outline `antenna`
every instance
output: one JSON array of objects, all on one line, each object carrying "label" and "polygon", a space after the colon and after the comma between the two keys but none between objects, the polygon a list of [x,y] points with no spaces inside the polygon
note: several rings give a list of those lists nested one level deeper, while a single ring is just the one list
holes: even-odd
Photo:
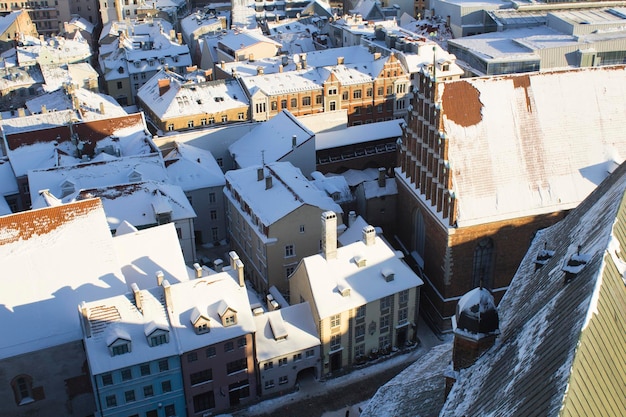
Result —
[{"label": "antenna", "polygon": [[265,150],[261,150],[262,163],[262,167],[265,167],[264,154]]},{"label": "antenna", "polygon": [[433,46],[433,82],[436,82],[436,46]]}]

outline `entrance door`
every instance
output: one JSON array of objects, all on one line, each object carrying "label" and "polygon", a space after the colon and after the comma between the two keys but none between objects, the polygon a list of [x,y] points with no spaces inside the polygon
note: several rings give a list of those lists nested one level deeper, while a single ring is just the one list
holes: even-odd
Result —
[{"label": "entrance door", "polygon": [[399,349],[405,346],[407,339],[407,328],[406,326],[402,328],[401,328],[396,331],[396,345]]},{"label": "entrance door", "polygon": [[335,353],[331,354],[330,359],[330,372],[332,372],[337,371],[341,369],[342,356],[342,352],[340,351]]}]

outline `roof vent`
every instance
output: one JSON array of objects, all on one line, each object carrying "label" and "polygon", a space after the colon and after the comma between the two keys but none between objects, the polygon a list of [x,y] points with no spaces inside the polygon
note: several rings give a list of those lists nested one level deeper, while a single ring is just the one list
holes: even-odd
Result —
[{"label": "roof vent", "polygon": [[536,258],[534,262],[535,264],[535,272],[539,269],[544,265],[553,257],[555,252],[547,249],[547,242],[545,242],[543,250],[539,251]]},{"label": "roof vent", "polygon": [[337,285],[337,289],[340,294],[344,297],[350,296],[350,292],[351,290],[349,286],[344,282],[342,282]]},{"label": "roof vent", "polygon": [[354,261],[357,266],[357,267],[361,268],[366,266],[366,258],[363,256],[358,255],[354,257]]},{"label": "roof vent", "polygon": [[386,282],[390,282],[394,280],[395,276],[394,270],[386,268],[382,270],[381,269],[381,273]]},{"label": "roof vent", "polygon": [[564,281],[565,285],[575,278],[578,273],[582,271],[582,270],[591,258],[591,254],[585,254],[581,253],[581,246],[579,245],[576,253],[569,259],[567,263],[562,269],[565,273],[565,277]]}]

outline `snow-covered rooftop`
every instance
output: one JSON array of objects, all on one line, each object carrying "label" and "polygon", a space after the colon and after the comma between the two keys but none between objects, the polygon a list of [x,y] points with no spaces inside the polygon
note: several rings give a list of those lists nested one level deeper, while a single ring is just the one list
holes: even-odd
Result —
[{"label": "snow-covered rooftop", "polygon": [[[156,286],[149,290],[138,290],[138,296],[140,303],[139,307],[132,292],[128,294],[122,294],[106,299],[100,299],[78,306],[87,315],[90,337],[84,337],[85,348],[91,373],[95,375],[179,354],[178,347],[163,304],[163,289]],[[109,349],[109,345],[119,338],[130,339],[131,345],[130,352],[113,356]],[[156,346],[150,346],[150,336],[157,330],[166,331],[170,342],[160,344]]]},{"label": "snow-covered rooftop", "polygon": [[46,93],[27,101],[25,106],[32,114],[41,113],[45,107],[46,112],[77,109],[80,114],[82,120],[94,120],[127,115],[126,111],[111,96],[81,88],[74,89],[71,96],[66,93],[62,88],[55,88],[52,92]]},{"label": "snow-covered rooftop", "polygon": [[[254,166],[247,168],[229,171],[226,174],[227,187],[225,189],[225,194],[235,205],[239,205],[234,196],[235,194],[250,207],[251,211],[256,215],[261,223],[268,226],[300,207],[306,204],[320,208],[325,211],[329,210],[339,213],[343,212],[340,206],[306,179],[300,170],[288,162],[277,162],[263,166]],[[267,190],[265,177],[271,178],[271,187]],[[258,169],[263,169],[263,180],[258,180]]]},{"label": "snow-covered rooftop", "polygon": [[[185,116],[185,115],[214,114],[235,109],[240,109],[247,112],[248,100],[237,80],[223,80],[196,82],[188,80],[177,74],[169,71],[161,70],[139,89],[137,96],[150,111],[162,120]],[[169,88],[159,87],[164,82],[169,82]]]},{"label": "snow-covered rooftop", "polygon": [[626,156],[626,141],[624,135],[623,116],[626,112],[626,66],[616,66],[587,69],[533,73],[442,82],[438,86],[436,99],[442,107],[442,129],[448,144],[448,154],[453,191],[459,201],[457,215],[458,226],[462,226],[514,217],[571,209],[586,197]]},{"label": "snow-covered rooftop", "polygon": [[[596,410],[599,415],[619,414],[623,408],[623,364],[615,359],[620,356],[613,347],[624,343],[624,323],[614,320],[625,299],[623,280],[626,265],[619,254],[625,243],[623,229],[624,195],[626,188],[626,164],[622,165],[586,199],[558,223],[538,233],[499,305],[501,335],[496,340],[495,345],[481,356],[472,367],[461,371],[442,411],[441,416],[489,415],[524,416],[530,413],[540,415],[558,415],[570,398],[576,397],[587,404],[585,410]],[[572,257],[586,258],[584,267],[568,282],[565,269]],[[553,254],[544,265],[537,267],[537,256],[547,247]],[[594,392],[582,387],[576,376],[591,375],[588,382],[599,390]],[[603,352],[601,360],[593,354],[583,359],[580,352]],[[597,368],[617,369],[618,378]]]},{"label": "snow-covered rooftop", "polygon": [[315,134],[307,128],[295,117],[286,110],[284,110],[269,120],[257,126],[249,133],[243,136],[238,140],[229,146],[229,151],[239,167],[244,168],[262,164],[264,160],[267,163],[278,161],[294,150],[294,147],[292,142],[295,135],[297,148],[307,141],[315,139]]},{"label": "snow-covered rooftop", "polygon": [[34,201],[40,190],[48,189],[54,196],[60,199],[68,194],[79,190],[137,182],[148,180],[163,182],[167,180],[168,176],[161,157],[157,154],[149,154],[119,158],[113,158],[109,160],[98,162],[81,163],[81,164],[28,171],[29,186],[31,191],[31,201]]},{"label": "snow-covered rooftop", "polygon": [[392,120],[348,127],[347,128],[321,132],[316,135],[316,150],[332,149],[338,147],[352,145],[358,143],[363,143],[388,138],[393,138],[397,139],[402,137],[402,130],[401,126],[404,122],[403,118]]},{"label": "snow-covered rooftop", "polygon": [[208,151],[180,142],[175,142],[175,148],[167,154],[164,158],[170,183],[180,186],[185,191],[190,191],[205,188],[221,186],[225,185],[224,175],[212,154]]},{"label": "snow-covered rooftop", "polygon": [[67,197],[68,201],[80,200],[99,197],[102,201],[111,230],[116,230],[124,220],[136,227],[152,226],[158,224],[157,213],[171,213],[171,221],[175,221],[195,218],[196,214],[181,188],[177,186],[153,181],[145,181],[140,183],[124,184],[81,190]]},{"label": "snow-covered rooftop", "polygon": [[[171,322],[174,328],[183,352],[188,352],[196,349],[255,332],[256,328],[249,302],[246,287],[239,285],[238,271],[229,266],[222,272],[204,277],[173,285],[170,286],[172,303],[168,309]],[[192,315],[198,310],[210,320],[210,332],[197,335],[191,322]],[[226,307],[235,310],[237,317],[234,325],[224,327],[220,316],[221,310]]]},{"label": "snow-covered rooftop", "polygon": [[[322,253],[307,257],[302,260],[302,265],[306,270],[314,301],[314,305],[321,319],[336,314],[353,309],[368,303],[401,291],[420,286],[424,283],[404,262],[395,250],[379,237],[375,236],[373,244],[367,246],[363,240],[337,248],[337,258],[327,260]],[[383,274],[391,270],[395,277],[391,280],[386,280]],[[342,295],[338,287],[350,288],[349,295]],[[358,267],[356,259],[365,260],[365,266]]]},{"label": "snow-covered rooftop", "polygon": [[[308,302],[285,306],[280,309],[264,313],[254,317],[256,328],[256,357],[258,362],[262,362],[280,356],[290,353],[314,347],[320,344],[315,324],[312,317],[310,307]],[[284,331],[283,337],[276,333],[276,326],[272,321],[280,323],[281,327]]]},{"label": "snow-covered rooftop", "polygon": [[115,251],[129,291],[132,284],[136,284],[141,289],[148,289],[157,285],[157,272],[163,272],[163,278],[172,284],[188,281],[189,277],[189,272],[185,262],[174,222],[140,230],[132,229],[124,233],[121,226],[117,231],[113,241]]},{"label": "snow-covered rooftop", "polygon": [[0,330],[4,336],[0,340],[0,358],[10,357],[82,339],[82,335],[76,307],[81,301],[91,301],[127,292],[127,288],[120,270],[102,205],[97,198],[45,209],[28,211],[0,218],[0,278]]}]

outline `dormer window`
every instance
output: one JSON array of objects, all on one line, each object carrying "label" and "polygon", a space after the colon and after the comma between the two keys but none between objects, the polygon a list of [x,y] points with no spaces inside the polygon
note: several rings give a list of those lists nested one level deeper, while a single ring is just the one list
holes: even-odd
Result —
[{"label": "dormer window", "polygon": [[130,335],[125,331],[119,328],[115,327],[110,327],[108,330],[108,335],[106,339],[107,346],[109,350],[110,356],[116,356],[128,353],[132,351],[131,340]]},{"label": "dormer window", "polygon": [[208,315],[205,311],[207,309],[202,309],[198,307],[194,307],[191,312],[190,321],[194,329],[195,333],[199,335],[210,332],[210,319]]},{"label": "dormer window", "polygon": [[142,181],[142,174],[136,170],[134,170],[128,175],[129,182],[138,182]]},{"label": "dormer window", "polygon": [[149,346],[153,347],[168,343],[169,341],[169,331],[165,325],[159,325],[153,321],[148,323],[147,323],[144,330]]},{"label": "dormer window", "polygon": [[237,311],[228,305],[227,301],[222,300],[218,307],[218,313],[221,319],[223,327],[228,327],[237,324]]},{"label": "dormer window", "polygon": [[67,196],[75,192],[75,185],[72,181],[66,180],[61,185],[62,198]]}]

